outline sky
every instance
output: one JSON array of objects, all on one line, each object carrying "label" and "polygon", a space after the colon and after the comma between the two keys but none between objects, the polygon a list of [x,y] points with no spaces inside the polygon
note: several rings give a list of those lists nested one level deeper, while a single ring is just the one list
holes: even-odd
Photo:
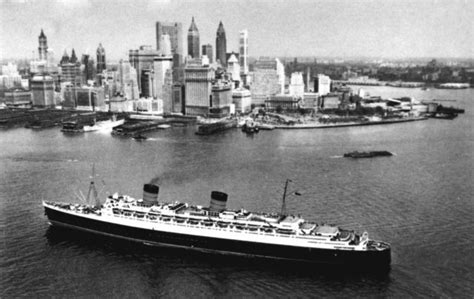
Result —
[{"label": "sky", "polygon": [[243,29],[249,29],[249,55],[254,57],[263,56],[298,56],[350,58],[354,57],[403,59],[408,58],[474,58],[474,1],[468,0],[280,0],[128,0],[0,0],[0,59],[38,57],[38,37],[42,28],[58,61],[66,49],[69,54],[73,47],[79,56],[84,53],[95,54],[98,44],[103,43],[108,59],[115,60],[128,57],[128,50],[137,48],[141,45],[150,45],[156,48],[155,21],[175,21],[183,23],[184,43],[186,52],[186,34],[193,16],[200,33],[200,45],[210,43],[215,48],[215,37],[219,22],[223,22],[227,38],[227,51],[238,51],[238,32]]}]

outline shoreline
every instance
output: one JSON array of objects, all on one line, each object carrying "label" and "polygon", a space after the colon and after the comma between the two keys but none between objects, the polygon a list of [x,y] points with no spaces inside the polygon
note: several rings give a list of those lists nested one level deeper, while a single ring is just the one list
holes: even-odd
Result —
[{"label": "shoreline", "polygon": [[378,125],[398,123],[417,121],[426,120],[429,118],[427,117],[415,117],[411,118],[402,119],[386,120],[375,121],[359,122],[353,122],[333,124],[323,124],[319,123],[315,124],[307,124],[285,125],[274,125],[274,129],[320,129],[327,128],[342,127],[359,126]]}]

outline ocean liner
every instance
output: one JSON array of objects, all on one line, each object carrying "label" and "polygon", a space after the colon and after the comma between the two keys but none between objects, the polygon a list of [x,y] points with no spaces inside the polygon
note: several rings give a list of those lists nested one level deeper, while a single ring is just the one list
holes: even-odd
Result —
[{"label": "ocean liner", "polygon": [[306,221],[303,218],[286,214],[285,201],[287,187],[290,180],[286,180],[281,213],[265,213],[226,209],[227,193],[212,191],[209,208],[180,202],[158,202],[159,186],[152,184],[144,184],[142,199],[136,199],[129,196],[116,194],[108,196],[102,205],[98,199],[93,180],[89,188],[88,199],[92,193],[96,198],[95,204],[77,204],[42,201],[50,225],[89,232],[138,242],[148,245],[181,247],[210,252],[271,258],[312,263],[345,265],[367,269],[372,268],[389,269],[391,260],[391,246],[387,243],[369,239],[367,232],[361,234],[332,225],[319,224]]}]

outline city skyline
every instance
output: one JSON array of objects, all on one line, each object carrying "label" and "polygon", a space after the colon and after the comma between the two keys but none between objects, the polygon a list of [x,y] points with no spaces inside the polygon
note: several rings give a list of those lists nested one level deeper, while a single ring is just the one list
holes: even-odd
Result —
[{"label": "city skyline", "polygon": [[127,59],[129,49],[135,49],[142,45],[156,45],[155,22],[181,22],[184,28],[189,28],[193,15],[198,25],[201,44],[213,44],[216,28],[221,20],[226,30],[227,40],[227,52],[239,52],[239,31],[247,29],[249,33],[249,57],[266,56],[381,57],[397,59],[404,58],[474,58],[474,6],[472,1],[359,1],[273,1],[171,1],[161,0],[130,2],[120,1],[93,1],[79,0],[67,1],[5,0],[0,3],[2,14],[1,22],[0,59],[30,59],[38,57],[38,37],[42,28],[48,39],[48,46],[54,50],[54,57],[58,62],[65,49],[76,49],[76,53],[93,55],[101,42],[111,60]]}]

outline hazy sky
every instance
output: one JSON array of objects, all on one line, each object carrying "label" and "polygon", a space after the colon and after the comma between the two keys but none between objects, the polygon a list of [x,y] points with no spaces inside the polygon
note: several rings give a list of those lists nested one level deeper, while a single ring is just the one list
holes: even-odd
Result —
[{"label": "hazy sky", "polygon": [[302,0],[298,1],[280,0],[251,0],[247,1],[227,0],[184,1],[178,0],[52,0],[0,0],[0,58],[30,58],[37,55],[39,33],[42,27],[48,39],[48,46],[54,50],[56,60],[60,59],[65,49],[75,48],[78,55],[88,51],[93,54],[101,41],[109,59],[128,58],[128,50],[144,45],[155,45],[155,21],[177,21],[183,23],[185,46],[186,51],[186,34],[193,15],[199,30],[201,43],[211,43],[215,49],[215,36],[220,19],[224,25],[227,37],[227,51],[238,51],[238,31],[244,29],[249,29],[249,56],[312,56],[353,57],[357,56],[397,58],[414,57],[437,57],[474,58],[474,0],[468,0],[332,0]]}]

